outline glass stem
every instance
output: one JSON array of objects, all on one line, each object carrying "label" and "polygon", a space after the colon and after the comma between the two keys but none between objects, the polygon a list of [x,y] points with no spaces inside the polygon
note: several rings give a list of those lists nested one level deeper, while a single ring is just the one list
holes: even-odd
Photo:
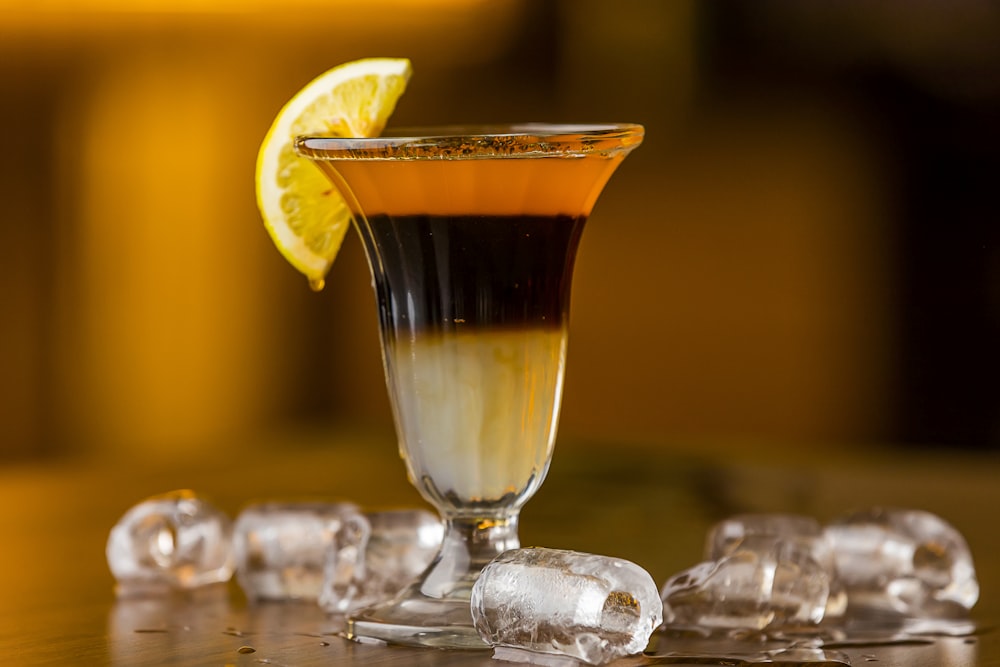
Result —
[{"label": "glass stem", "polygon": [[435,561],[424,575],[420,588],[422,593],[428,597],[448,599],[470,599],[472,587],[481,570],[494,558],[502,552],[519,547],[517,510],[500,516],[485,517],[445,516],[445,532],[441,549]]}]

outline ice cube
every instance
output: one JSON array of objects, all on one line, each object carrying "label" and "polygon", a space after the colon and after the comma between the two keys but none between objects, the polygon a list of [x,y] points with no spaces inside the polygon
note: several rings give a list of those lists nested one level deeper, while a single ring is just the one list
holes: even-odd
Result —
[{"label": "ice cube", "polygon": [[[847,602],[846,592],[837,575],[832,543],[817,520],[806,516],[790,514],[744,514],[731,517],[717,523],[710,530],[706,539],[705,560],[716,561],[733,553],[739,549],[753,548],[754,538],[771,538],[795,543],[807,551],[813,560],[826,571],[829,590],[824,618],[828,619],[842,616],[846,610]],[[768,539],[758,539],[754,542],[767,551],[772,551],[773,545]]]},{"label": "ice cube", "polygon": [[233,570],[232,543],[232,524],[229,518],[205,499],[190,490],[178,490],[148,498],[129,509],[111,530],[106,547],[106,555],[110,569],[117,582],[117,593],[122,596],[164,593],[171,590],[187,590],[230,580]]},{"label": "ice cube", "polygon": [[472,590],[471,607],[474,624],[483,640],[492,645],[570,657],[592,664],[604,664],[614,659],[643,652],[652,633],[662,622],[662,605],[654,582],[645,570],[631,562],[613,557],[542,548],[527,548],[507,551],[498,556],[484,568]]},{"label": "ice cube", "polygon": [[811,517],[788,514],[744,514],[730,517],[717,523],[710,529],[706,542],[705,554],[706,560],[717,560],[732,553],[739,548],[748,536],[765,536],[780,537],[793,541],[801,542],[813,552],[813,557],[819,564],[832,566],[832,550],[824,534],[822,525]]},{"label": "ice cube", "polygon": [[823,619],[829,595],[829,577],[827,572],[812,556],[810,549],[796,542],[783,540],[764,535],[747,535],[731,553],[715,561],[705,561],[670,578],[661,589],[666,625],[677,627],[694,627],[730,630],[768,630],[789,625],[814,625]]},{"label": "ice cube", "polygon": [[363,556],[369,533],[368,522],[354,504],[342,502],[274,502],[254,503],[243,509],[237,518],[234,537],[237,580],[250,600],[317,600],[323,591],[325,578],[330,578],[330,595],[335,595],[340,606],[357,594],[358,583],[364,575]]},{"label": "ice cube", "polygon": [[[335,576],[324,582],[319,601],[321,606],[331,612],[351,611],[374,603],[392,598],[429,566],[437,553],[443,539],[444,525],[438,517],[428,511],[420,509],[399,509],[364,513],[371,529],[364,554],[363,580],[357,582],[359,588],[347,601],[339,590]],[[332,569],[330,573],[335,574],[336,570]]]},{"label": "ice cube", "polygon": [[868,610],[914,617],[957,617],[965,615],[978,600],[979,588],[969,547],[961,534],[940,517],[925,511],[909,509],[872,508],[839,518],[826,526],[826,533],[833,544],[838,573],[847,590],[851,613]]}]

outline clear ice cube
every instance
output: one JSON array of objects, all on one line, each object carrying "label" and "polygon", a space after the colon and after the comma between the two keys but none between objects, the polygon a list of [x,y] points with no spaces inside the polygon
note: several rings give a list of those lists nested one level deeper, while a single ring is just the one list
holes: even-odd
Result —
[{"label": "clear ice cube", "polygon": [[828,619],[842,617],[848,604],[846,592],[837,575],[832,543],[820,522],[811,517],[800,515],[776,514],[746,514],[733,516],[717,523],[710,530],[706,539],[705,560],[716,561],[732,554],[739,549],[753,548],[755,544],[770,552],[773,548],[771,541],[763,538],[793,542],[808,552],[811,558],[826,571],[829,590],[824,618]]},{"label": "clear ice cube", "polygon": [[[320,606],[331,612],[352,611],[393,597],[410,583],[430,565],[439,550],[444,534],[444,524],[437,516],[423,509],[399,509],[364,513],[371,530],[364,553],[363,579],[357,581],[358,590],[347,600],[339,591],[335,576],[325,581],[319,600]],[[334,575],[337,570],[331,569],[329,574]]]},{"label": "clear ice cube", "polygon": [[444,524],[437,516],[425,510],[415,509],[403,509],[367,513],[372,530],[366,553],[366,566],[367,570],[366,589],[380,598],[390,598],[412,581],[430,565],[440,548],[444,534]]},{"label": "clear ice cube", "polygon": [[717,560],[732,553],[740,547],[749,536],[763,536],[780,537],[792,541],[800,542],[812,551],[814,559],[821,565],[833,567],[832,549],[824,534],[822,525],[811,517],[788,514],[744,514],[730,517],[715,524],[708,533],[705,551],[706,560]]},{"label": "clear ice cube", "polygon": [[364,574],[363,556],[369,533],[368,522],[354,504],[342,502],[264,502],[250,505],[243,509],[236,520],[234,535],[237,580],[250,600],[317,600],[325,590],[325,580],[329,580],[329,595],[336,597],[333,607],[344,606],[357,594],[358,583]]},{"label": "clear ice cube", "polygon": [[631,562],[617,558],[544,548],[528,548],[505,551],[486,566],[473,587],[471,603],[473,621],[482,639],[491,645],[569,657],[592,664],[604,664],[618,658],[642,652],[662,619],[662,606],[655,583],[645,570]]},{"label": "clear ice cube", "polygon": [[178,490],[148,498],[129,509],[111,530],[106,547],[106,555],[110,570],[116,580],[118,594],[122,596],[165,593],[171,590],[188,590],[230,580],[233,570],[232,545],[232,524],[229,518],[209,502],[190,490]]},{"label": "clear ice cube", "polygon": [[833,545],[839,575],[847,591],[851,612],[875,611],[913,617],[960,617],[973,607],[979,597],[979,588],[969,547],[961,534],[943,519],[929,512],[910,509],[873,508],[842,517],[828,524],[826,532]]},{"label": "clear ice cube", "polygon": [[721,630],[767,630],[792,625],[817,625],[824,617],[829,595],[830,580],[826,569],[816,562],[809,548],[793,541],[787,541],[764,535],[747,535],[730,553],[717,560],[703,562],[670,578],[661,589],[666,625],[674,627],[692,627]]}]

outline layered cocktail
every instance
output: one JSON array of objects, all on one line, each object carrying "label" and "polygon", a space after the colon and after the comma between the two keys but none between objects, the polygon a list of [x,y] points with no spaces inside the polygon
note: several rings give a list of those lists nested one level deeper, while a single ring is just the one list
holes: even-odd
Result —
[{"label": "layered cocktail", "polygon": [[484,646],[472,626],[468,595],[479,571],[497,554],[518,546],[517,514],[545,478],[556,431],[566,353],[570,288],[573,266],[584,223],[606,181],[631,149],[642,141],[642,127],[634,125],[529,125],[481,128],[431,128],[373,139],[301,137],[296,151],[316,162],[350,204],[371,267],[378,305],[386,376],[403,458],[412,482],[447,522],[444,547],[433,565],[398,598],[349,618],[349,632],[354,638],[422,645],[476,647]]}]

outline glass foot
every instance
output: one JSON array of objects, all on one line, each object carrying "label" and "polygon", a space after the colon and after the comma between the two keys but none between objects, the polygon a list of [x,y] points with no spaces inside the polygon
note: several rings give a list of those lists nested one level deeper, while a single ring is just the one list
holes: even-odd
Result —
[{"label": "glass foot", "polygon": [[461,649],[489,649],[472,624],[471,595],[473,586],[481,571],[491,560],[504,551],[518,547],[516,510],[506,510],[502,515],[487,517],[447,517],[441,549],[434,562],[421,576],[392,600],[380,603],[349,616],[347,620],[347,638],[363,643],[382,642],[401,645]]},{"label": "glass foot", "polygon": [[486,650],[491,647],[483,641],[473,626],[469,600],[430,598],[411,587],[402,595],[393,600],[368,608],[349,617],[347,621],[347,638],[362,643],[384,643],[400,645],[441,648]]}]

